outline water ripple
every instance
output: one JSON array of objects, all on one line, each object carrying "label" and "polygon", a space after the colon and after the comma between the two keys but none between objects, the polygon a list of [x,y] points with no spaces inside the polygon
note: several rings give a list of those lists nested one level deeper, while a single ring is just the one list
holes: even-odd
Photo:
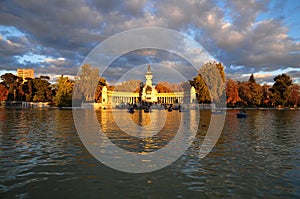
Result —
[{"label": "water ripple", "polygon": [[[199,150],[209,124],[209,113],[204,111],[201,115],[198,133],[191,147],[173,164],[161,170],[152,173],[140,174],[129,174],[116,171],[105,166],[93,158],[82,145],[75,129],[71,111],[67,110],[11,109],[1,109],[0,117],[0,198],[39,198],[46,193],[49,198],[59,197],[64,198],[73,196],[83,198],[96,198],[100,196],[107,198],[244,198],[300,198],[300,192],[300,160],[299,156],[300,148],[299,144],[300,140],[299,128],[300,124],[300,111],[261,111],[255,110],[249,111],[247,119],[237,119],[235,115],[236,111],[228,111],[226,122],[223,132],[218,142],[210,154],[205,159],[199,159]],[[173,135],[163,134],[156,140],[147,140],[148,145],[137,144],[127,136],[121,133],[113,125],[101,124],[106,128],[111,139],[122,144],[124,148],[128,147],[135,151],[147,152],[158,149],[165,145]],[[169,120],[167,132],[171,131],[174,126]],[[121,158],[116,154],[113,158]]]}]

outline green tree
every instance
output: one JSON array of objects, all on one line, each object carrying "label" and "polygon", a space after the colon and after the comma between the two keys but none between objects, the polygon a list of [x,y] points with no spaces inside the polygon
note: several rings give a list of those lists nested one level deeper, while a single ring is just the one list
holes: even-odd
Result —
[{"label": "green tree", "polygon": [[251,77],[250,76],[249,83],[251,93],[251,97],[249,103],[250,105],[259,106],[261,103],[263,95],[262,91],[262,87],[254,81],[255,82],[251,81]]},{"label": "green tree", "polygon": [[256,83],[256,81],[253,74],[252,73],[248,81],[248,82],[254,84]]},{"label": "green tree", "polygon": [[16,81],[22,83],[23,80],[21,80],[23,79],[11,73],[6,73],[2,75],[1,76],[2,84],[3,84],[8,88],[9,88],[11,84],[15,83]]},{"label": "green tree", "polygon": [[73,90],[74,82],[68,79],[68,77],[63,77],[63,74],[62,76],[58,78],[57,83],[55,86],[56,90],[56,94],[53,100],[56,106],[61,107],[68,107],[72,106],[72,94]]},{"label": "green tree", "polygon": [[279,75],[274,78],[275,83],[273,85],[271,89],[270,89],[273,94],[273,97],[275,105],[280,105],[284,106],[286,105],[290,95],[292,83],[291,77],[285,74],[281,74],[283,75]]},{"label": "green tree", "polygon": [[23,84],[23,90],[25,94],[25,101],[28,102],[29,102],[33,101],[33,96],[34,90],[33,79],[31,78],[27,78],[24,80],[26,80]]},{"label": "green tree", "polygon": [[12,74],[13,73],[7,73],[1,76],[2,84],[5,85],[8,90],[7,100],[22,100],[24,93],[22,89],[22,85],[23,79],[17,76]]},{"label": "green tree", "polygon": [[48,102],[52,100],[52,93],[51,89],[50,84],[46,79],[40,78],[35,78],[32,80],[34,93],[33,94],[33,101],[36,102]]}]

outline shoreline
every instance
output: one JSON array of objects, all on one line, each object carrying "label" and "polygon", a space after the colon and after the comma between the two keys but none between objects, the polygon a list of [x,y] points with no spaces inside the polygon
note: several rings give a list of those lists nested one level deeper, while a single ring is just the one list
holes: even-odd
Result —
[{"label": "shoreline", "polygon": [[[46,110],[48,109],[67,110],[72,110],[87,109],[91,109],[100,110],[100,109],[104,110],[115,109],[124,110],[120,108],[98,108],[88,107],[90,108],[82,107],[31,107],[13,106],[0,106],[0,109],[42,109]],[[283,108],[269,107],[260,107],[256,108],[246,107],[243,109],[248,110],[274,110],[283,111],[287,110],[288,111],[296,111],[300,110],[300,107],[292,108],[287,107]],[[240,110],[243,108],[231,108],[225,107],[227,108],[223,108],[223,110]],[[192,110],[211,110],[213,109],[204,108],[201,108],[197,109],[189,109]],[[165,109],[160,109],[163,110]]]},{"label": "shoreline", "polygon": [[[96,109],[94,110],[101,109],[123,109],[109,106],[108,104],[104,105],[100,103],[89,104],[89,106],[73,107],[61,107],[53,106],[53,102],[33,102],[13,101],[1,101],[0,104],[0,108],[13,108],[22,109],[32,108],[53,109],[66,110],[71,109]],[[230,107],[226,106],[226,107],[220,109],[227,110],[239,110],[243,108],[247,110],[300,110],[300,107]],[[211,110],[212,108],[212,104],[198,104],[198,106],[195,106],[190,109],[203,110]]]}]

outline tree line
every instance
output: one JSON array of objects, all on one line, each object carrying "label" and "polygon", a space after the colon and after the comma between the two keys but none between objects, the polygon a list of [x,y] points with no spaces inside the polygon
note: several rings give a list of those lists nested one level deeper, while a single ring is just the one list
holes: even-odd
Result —
[{"label": "tree line", "polygon": [[286,106],[293,107],[300,106],[300,86],[293,83],[291,77],[286,74],[282,74],[275,77],[272,85],[265,84],[261,85],[257,83],[253,74],[249,77],[248,81],[237,81],[225,78],[224,66],[220,63],[206,63],[199,71],[198,75],[190,83],[196,88],[198,103],[210,103],[216,101],[226,94],[226,105],[232,107],[236,106],[259,107],[280,107]]},{"label": "tree line", "polygon": [[[250,76],[248,81],[241,82],[230,79],[226,79],[223,64],[215,62],[213,63],[208,63],[200,68],[198,75],[188,83],[195,87],[197,98],[199,103],[210,103],[215,102],[224,97],[228,106],[274,107],[279,106],[289,106],[291,107],[300,106],[300,100],[299,85],[293,83],[291,78],[286,74],[282,74],[275,77],[273,85],[261,85],[257,83],[253,74]],[[93,67],[88,64],[84,64],[81,68],[80,72],[75,80],[71,80],[67,77],[62,76],[58,78],[55,84],[51,84],[49,76],[41,76],[33,79],[29,78],[23,79],[10,73],[7,73],[1,76],[0,91],[0,101],[15,101],[38,102],[49,102],[59,107],[72,106],[72,97],[80,102],[102,102],[102,87],[107,86],[108,90],[121,90],[125,86],[131,86],[134,92],[138,92],[140,80],[132,80],[119,86],[108,86],[105,79],[98,76],[99,72],[98,69]],[[182,83],[175,85],[164,82],[159,82],[156,86],[157,92],[167,92],[182,91],[181,86],[187,83]],[[77,88],[83,92],[78,93],[73,92],[75,81]],[[137,87],[136,91],[133,87]]]},{"label": "tree line", "polygon": [[[68,107],[72,106],[72,99],[74,87],[75,81],[78,86],[82,86],[84,91],[91,93],[91,88],[89,88],[89,84],[91,80],[97,84],[96,91],[92,93],[95,95],[85,96],[77,96],[78,100],[84,97],[84,101],[89,102],[102,102],[101,93],[103,87],[106,86],[106,80],[103,78],[97,76],[99,72],[97,68],[94,68],[87,64],[86,64],[81,67],[81,73],[73,80],[72,80],[65,76],[61,75],[57,80],[55,84],[50,84],[50,76],[42,76],[34,78],[25,78],[25,80],[11,73],[6,73],[1,75],[0,90],[0,101],[14,101],[37,102],[48,102],[56,106],[61,107]],[[108,86],[108,90],[113,90],[115,87]]]},{"label": "tree line", "polygon": [[275,77],[273,85],[266,85],[268,84],[261,85],[257,83],[255,79],[253,73],[247,81],[241,82],[228,79],[226,88],[227,104],[230,106],[237,106],[270,107],[286,106],[293,107],[300,106],[300,86],[293,83],[291,78],[286,74],[282,74]]}]

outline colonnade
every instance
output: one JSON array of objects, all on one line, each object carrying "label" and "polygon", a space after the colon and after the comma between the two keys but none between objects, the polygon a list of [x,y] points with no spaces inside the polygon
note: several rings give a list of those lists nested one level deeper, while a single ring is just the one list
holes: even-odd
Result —
[{"label": "colonnade", "polygon": [[164,96],[162,97],[157,97],[157,102],[161,104],[170,104],[179,103],[183,103],[184,98],[182,97],[173,96],[173,97]]},{"label": "colonnade", "polygon": [[[154,99],[151,101],[155,103],[166,104],[185,103],[189,104],[190,103],[195,103],[195,97],[192,97],[191,95],[181,92],[177,92],[179,93],[158,93]],[[108,103],[117,103],[115,104],[122,103],[128,103],[132,104],[140,102],[139,101],[138,93],[129,93],[123,92],[125,93],[118,92],[120,93],[116,93],[110,92],[112,93],[107,93],[107,98],[106,98]]]},{"label": "colonnade", "polygon": [[109,96],[109,101],[107,102],[118,103],[138,103],[139,99],[138,101],[138,97],[134,97],[120,96],[111,96],[110,98]]}]

